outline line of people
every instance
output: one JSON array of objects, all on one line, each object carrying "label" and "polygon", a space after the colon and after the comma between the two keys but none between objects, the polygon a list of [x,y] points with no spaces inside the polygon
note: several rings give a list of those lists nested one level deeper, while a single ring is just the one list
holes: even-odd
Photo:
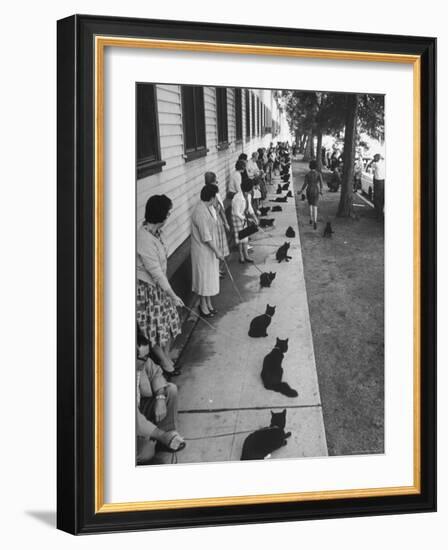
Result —
[{"label": "line of people", "polygon": [[[136,413],[137,443],[137,464],[145,464],[152,460],[156,448],[168,452],[182,451],[186,443],[177,430],[177,386],[171,382],[172,377],[179,375],[181,371],[179,366],[174,364],[170,352],[173,341],[181,332],[181,323],[178,309],[186,305],[172,288],[167,276],[167,251],[162,236],[162,230],[173,210],[172,200],[165,195],[152,195],[146,203],[144,220],[137,232],[137,279],[136,302],[137,326],[137,409]],[[241,231],[251,224],[259,225],[259,208],[267,196],[267,186],[279,182],[289,164],[289,144],[279,142],[275,147],[261,148],[248,159],[246,154],[239,155],[229,182],[225,199],[220,196],[217,175],[211,171],[205,174],[199,201],[191,216],[191,249],[192,291],[199,296],[199,314],[206,319],[218,313],[211,299],[220,292],[220,278],[224,276],[223,261],[230,253],[231,246],[235,245],[238,251],[240,263],[254,263],[249,254],[249,237],[241,237]]]}]

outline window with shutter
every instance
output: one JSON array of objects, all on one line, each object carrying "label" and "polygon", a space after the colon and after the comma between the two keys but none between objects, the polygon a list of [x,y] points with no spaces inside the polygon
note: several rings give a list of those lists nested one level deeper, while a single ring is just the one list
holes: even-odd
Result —
[{"label": "window with shutter", "polygon": [[137,164],[137,178],[139,179],[161,171],[165,162],[161,160],[158,121],[156,90],[155,84],[137,83],[136,88],[136,142]]},{"label": "window with shutter", "polygon": [[183,121],[184,143],[184,149],[187,161],[193,160],[198,157],[205,156],[207,152],[206,145],[205,119],[204,104],[204,90],[202,86],[182,86],[182,111]]},{"label": "window with shutter", "polygon": [[228,124],[227,101],[227,88],[216,88],[216,101],[217,123],[218,142],[218,146],[224,146],[228,144]]}]

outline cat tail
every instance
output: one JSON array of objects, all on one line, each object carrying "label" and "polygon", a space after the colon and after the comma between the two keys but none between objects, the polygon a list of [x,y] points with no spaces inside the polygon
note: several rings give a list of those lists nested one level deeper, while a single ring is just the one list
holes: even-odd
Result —
[{"label": "cat tail", "polygon": [[296,397],[298,396],[298,392],[289,386],[289,384],[285,382],[280,382],[280,383],[273,386],[270,388],[288,397]]}]

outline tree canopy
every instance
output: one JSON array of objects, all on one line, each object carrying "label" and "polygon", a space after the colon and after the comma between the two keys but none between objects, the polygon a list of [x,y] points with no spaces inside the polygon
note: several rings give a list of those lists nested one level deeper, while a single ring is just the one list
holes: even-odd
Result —
[{"label": "tree canopy", "polygon": [[[315,157],[318,164],[318,169],[321,169],[321,153],[322,139],[323,135],[339,137],[344,133],[344,170],[342,184],[341,200],[338,211],[338,215],[345,216],[352,215],[353,211],[351,207],[352,195],[353,165],[355,154],[355,147],[360,144],[362,133],[380,141],[384,140],[384,95],[310,91],[282,91],[282,96],[291,132],[295,136],[296,142],[300,139],[301,144],[307,143],[304,160]],[[314,155],[314,140],[317,136],[317,149]]]}]

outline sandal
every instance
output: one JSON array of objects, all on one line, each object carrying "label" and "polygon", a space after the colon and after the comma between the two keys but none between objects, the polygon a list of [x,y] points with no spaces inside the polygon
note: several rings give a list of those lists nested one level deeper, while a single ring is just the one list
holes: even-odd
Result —
[{"label": "sandal", "polygon": [[[171,431],[164,434],[169,438],[167,444],[157,441],[155,449],[156,452],[166,452],[173,453],[178,452],[182,450],[186,447],[186,443],[180,435],[175,431]],[[173,445],[176,439],[180,442],[177,447]]]}]

